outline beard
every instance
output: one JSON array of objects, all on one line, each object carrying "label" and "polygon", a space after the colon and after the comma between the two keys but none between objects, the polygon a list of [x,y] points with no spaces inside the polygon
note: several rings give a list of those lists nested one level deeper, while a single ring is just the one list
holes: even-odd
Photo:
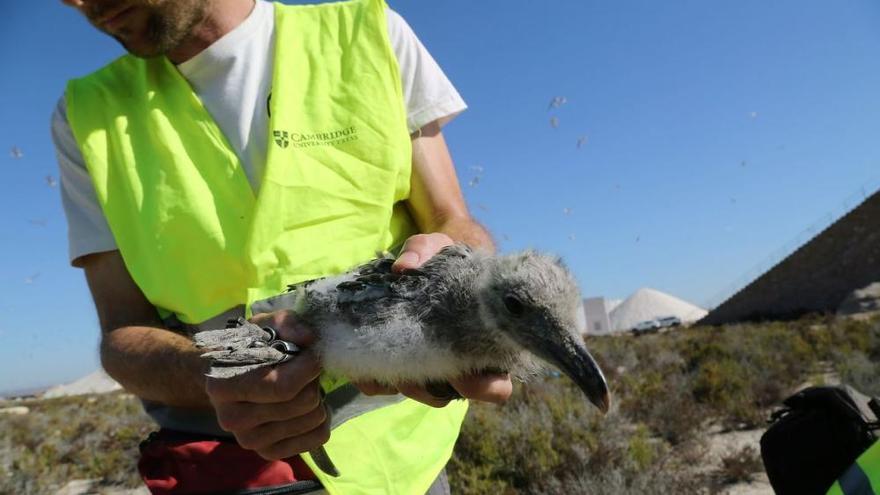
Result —
[{"label": "beard", "polygon": [[145,58],[166,54],[182,44],[192,35],[193,30],[206,16],[209,0],[142,0],[134,5],[134,11],[124,20],[125,24],[112,31],[98,26],[102,30],[114,38],[130,53],[138,57]]}]

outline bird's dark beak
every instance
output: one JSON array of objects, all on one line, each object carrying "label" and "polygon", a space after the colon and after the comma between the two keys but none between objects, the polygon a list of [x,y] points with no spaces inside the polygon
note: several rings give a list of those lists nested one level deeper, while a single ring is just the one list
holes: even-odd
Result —
[{"label": "bird's dark beak", "polygon": [[593,358],[583,345],[572,340],[563,346],[555,346],[551,349],[545,349],[551,357],[551,361],[564,373],[572,379],[585,394],[590,401],[604,413],[608,411],[610,404],[610,398],[606,381],[601,370]]}]

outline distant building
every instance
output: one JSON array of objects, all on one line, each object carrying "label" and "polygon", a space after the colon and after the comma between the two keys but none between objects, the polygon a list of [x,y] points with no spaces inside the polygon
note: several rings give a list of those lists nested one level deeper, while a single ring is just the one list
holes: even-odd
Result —
[{"label": "distant building", "polygon": [[587,330],[587,335],[602,335],[610,333],[611,329],[609,315],[613,308],[609,307],[608,300],[603,297],[593,297],[584,299],[584,309],[586,314]]}]

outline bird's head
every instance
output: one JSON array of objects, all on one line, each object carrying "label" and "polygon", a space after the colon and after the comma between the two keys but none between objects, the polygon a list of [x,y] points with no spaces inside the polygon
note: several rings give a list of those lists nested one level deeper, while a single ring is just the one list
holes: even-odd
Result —
[{"label": "bird's head", "polygon": [[539,358],[557,367],[577,384],[591,402],[605,413],[609,406],[608,388],[602,372],[582,342],[586,323],[581,295],[574,278],[559,259],[531,251],[493,258],[481,281],[479,293],[480,305],[483,319],[511,340]]}]

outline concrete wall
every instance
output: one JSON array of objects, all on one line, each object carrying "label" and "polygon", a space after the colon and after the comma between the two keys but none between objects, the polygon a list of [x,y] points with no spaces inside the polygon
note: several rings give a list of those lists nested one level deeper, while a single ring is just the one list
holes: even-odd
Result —
[{"label": "concrete wall", "polygon": [[699,323],[715,325],[740,321],[795,318],[809,312],[833,312],[847,295],[854,290],[880,280],[880,190],[844,216],[781,262],[713,310]]}]

